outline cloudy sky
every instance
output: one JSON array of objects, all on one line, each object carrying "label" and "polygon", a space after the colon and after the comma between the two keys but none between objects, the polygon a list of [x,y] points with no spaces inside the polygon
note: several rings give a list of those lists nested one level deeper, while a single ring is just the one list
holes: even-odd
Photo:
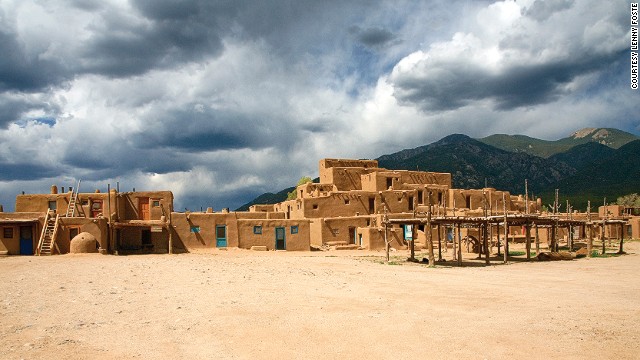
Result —
[{"label": "cloudy sky", "polygon": [[159,0],[0,0],[0,204],[11,211],[18,192],[46,193],[51,185],[70,186],[78,177],[84,181],[81,190],[91,191],[120,183],[120,190],[173,190],[177,209],[235,208],[266,191],[275,191],[292,185],[303,175],[317,176],[317,161],[325,157],[369,158],[429,143],[454,132],[480,137],[496,133],[522,134],[555,140],[583,127],[614,127],[640,134],[640,93],[630,89],[629,0],[468,1],[454,0],[335,1],[331,0],[187,1]]}]

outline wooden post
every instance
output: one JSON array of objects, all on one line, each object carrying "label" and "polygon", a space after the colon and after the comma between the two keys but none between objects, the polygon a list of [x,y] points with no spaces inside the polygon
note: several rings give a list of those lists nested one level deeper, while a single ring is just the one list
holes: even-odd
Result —
[{"label": "wooden post", "polygon": [[428,248],[429,263],[429,267],[434,267],[435,265],[435,259],[433,245],[432,233],[431,214],[431,191],[429,191],[428,194],[428,203],[427,222],[428,234],[427,238]]},{"label": "wooden post", "polygon": [[459,222],[457,225],[457,238],[458,246],[457,250],[458,252],[458,256],[457,261],[459,266],[463,265],[462,264],[462,255],[461,236],[461,226]]},{"label": "wooden post", "polygon": [[605,224],[605,220],[603,220],[602,223],[602,232],[601,236],[602,244],[602,254],[603,256],[606,252],[606,248],[605,231],[606,226]]},{"label": "wooden post", "polygon": [[587,244],[587,257],[592,257],[593,239],[593,233],[594,231],[593,226],[590,222],[589,224],[589,232]]},{"label": "wooden post", "polygon": [[483,240],[484,249],[485,253],[485,264],[489,265],[490,264],[490,260],[489,258],[490,254],[488,243],[488,223],[485,221],[482,226]]},{"label": "wooden post", "polygon": [[388,240],[388,224],[387,207],[385,203],[384,206],[384,211],[383,220],[385,232],[384,235],[385,244],[386,256],[386,263],[389,263],[390,259],[390,244]]},{"label": "wooden post", "polygon": [[618,255],[619,254],[624,254],[623,246],[624,236],[624,224],[620,224],[619,247]]},{"label": "wooden post", "polygon": [[534,223],[535,229],[535,237],[536,253],[536,257],[540,252],[540,247],[539,230],[537,224]]},{"label": "wooden post", "polygon": [[530,260],[531,258],[531,239],[530,228],[530,224],[527,220],[526,226],[525,224],[526,243],[526,252],[527,260]]},{"label": "wooden post", "polygon": [[500,231],[499,224],[497,224],[497,229],[496,233],[497,237],[497,244],[498,256],[501,256],[501,246]]},{"label": "wooden post", "polygon": [[108,252],[112,251],[113,247],[112,243],[113,239],[112,220],[111,216],[112,212],[111,203],[111,192],[110,183],[109,183],[107,188],[108,200],[108,228],[107,247],[106,251]]},{"label": "wooden post", "polygon": [[508,262],[509,244],[508,237],[509,229],[507,212],[506,205],[506,198],[504,192],[503,195],[503,199],[504,221],[504,237],[505,241],[504,248],[504,257],[503,262],[506,263]]},{"label": "wooden post", "polygon": [[438,243],[439,248],[438,251],[438,261],[442,261],[442,252],[441,231],[440,224],[437,224]]},{"label": "wooden post", "polygon": [[453,239],[452,258],[453,261],[457,261],[457,247],[456,238],[455,225],[454,223],[452,230],[453,235]]}]

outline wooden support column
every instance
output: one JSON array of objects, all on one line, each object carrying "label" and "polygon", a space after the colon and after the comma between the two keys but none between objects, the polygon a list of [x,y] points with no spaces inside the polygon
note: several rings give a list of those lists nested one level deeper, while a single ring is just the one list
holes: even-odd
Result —
[{"label": "wooden support column", "polygon": [[497,236],[497,244],[498,256],[501,256],[501,246],[500,231],[500,227],[498,223],[497,228],[496,234]]},{"label": "wooden support column", "polygon": [[536,253],[536,257],[540,252],[540,245],[539,234],[539,230],[537,224],[534,223],[535,231],[535,239]]},{"label": "wooden support column", "polygon": [[619,249],[618,254],[624,254],[623,246],[624,236],[624,224],[620,224],[620,228],[619,245]]},{"label": "wooden support column", "polygon": [[457,261],[457,251],[456,232],[456,228],[454,223],[452,230],[453,234],[453,244],[452,259],[453,261]]},{"label": "wooden support column", "polygon": [[434,267],[435,265],[435,259],[433,245],[432,231],[431,214],[431,193],[429,190],[428,195],[428,203],[427,222],[428,234],[427,238],[428,248],[429,263],[429,267]]},{"label": "wooden support column", "polygon": [[589,224],[589,229],[588,227],[589,234],[588,232],[587,251],[587,257],[592,257],[593,239],[593,225],[591,224]]},{"label": "wooden support column", "polygon": [[438,261],[442,261],[442,248],[441,233],[441,229],[440,224],[437,224],[438,243],[439,248],[438,251]]},{"label": "wooden support column", "polygon": [[485,255],[485,262],[488,266],[490,263],[490,258],[489,260],[490,253],[488,243],[488,224],[486,221],[482,226],[483,243]]},{"label": "wooden support column", "polygon": [[504,192],[503,194],[503,199],[504,221],[504,237],[505,241],[504,248],[504,255],[503,262],[506,263],[508,262],[509,244],[508,239],[509,227],[508,222],[508,218],[506,206],[506,200]]},{"label": "wooden support column", "polygon": [[461,236],[461,226],[459,222],[457,225],[457,238],[458,246],[457,250],[458,252],[458,256],[457,261],[459,266],[463,265],[462,264],[462,255]]},{"label": "wooden support column", "polygon": [[415,261],[415,243],[417,231],[416,230],[416,226],[417,225],[413,224],[411,226],[411,240],[409,246],[410,244],[410,261]]},{"label": "wooden support column", "polygon": [[606,247],[605,232],[606,226],[604,221],[603,219],[602,226],[602,231],[601,235],[602,245],[602,254],[603,256],[606,252]]},{"label": "wooden support column", "polygon": [[530,260],[531,258],[531,239],[530,224],[528,221],[525,226],[526,246],[526,252],[527,260]]}]

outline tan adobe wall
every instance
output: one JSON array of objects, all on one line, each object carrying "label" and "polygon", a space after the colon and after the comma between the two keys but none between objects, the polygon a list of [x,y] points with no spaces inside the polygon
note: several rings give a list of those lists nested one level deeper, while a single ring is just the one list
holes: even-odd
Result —
[{"label": "tan adobe wall", "polygon": [[337,191],[337,188],[333,184],[311,183],[307,183],[297,187],[296,192],[297,190],[297,199],[316,197],[328,196],[332,191]]},{"label": "tan adobe wall", "polygon": [[378,160],[367,160],[345,159],[336,159],[326,158],[319,161],[319,170],[335,167],[351,167],[374,168],[378,168]]},{"label": "tan adobe wall", "polygon": [[362,190],[361,175],[370,173],[376,169],[362,168],[329,168],[320,170],[320,183],[327,184],[333,184],[338,191]]},{"label": "tan adobe wall", "polygon": [[274,205],[275,212],[282,214],[284,219],[304,219],[304,212],[302,206],[302,200],[289,200]]},{"label": "tan adobe wall", "polygon": [[254,205],[251,205],[249,208],[249,212],[273,212],[274,210],[274,205],[272,204],[258,204]]},{"label": "tan adobe wall", "polygon": [[[287,251],[310,251],[310,221],[306,220],[238,220],[238,248],[250,249],[253,246],[265,246],[269,250],[275,250],[275,229],[279,227],[284,228],[285,232],[285,245]],[[297,233],[292,229],[297,226]],[[258,234],[256,227],[260,229]]]},{"label": "tan adobe wall", "polygon": [[606,207],[604,206],[599,206],[598,211],[598,216],[601,218],[605,217],[608,212],[608,217],[615,217],[622,216],[624,211],[624,206],[620,205],[607,205]]},{"label": "tan adobe wall", "polygon": [[[15,213],[17,212],[8,213],[2,212],[2,219],[6,221],[0,224],[0,253],[5,251],[10,255],[20,255],[20,227],[25,226],[31,228],[33,244],[33,252],[34,254],[44,221],[44,215],[39,212]],[[11,236],[6,238],[4,236],[6,227]],[[35,222],[21,222],[18,220],[35,220]],[[17,220],[13,224],[11,220]]]},{"label": "tan adobe wall", "polygon": [[236,213],[189,213],[187,218],[187,213],[172,213],[173,237],[173,243],[176,250],[182,249],[186,250],[200,248],[216,248],[216,225],[222,225],[226,226],[227,247],[238,247],[238,233]]},{"label": "tan adobe wall", "polygon": [[347,244],[356,244],[356,232],[357,228],[363,228],[372,225],[373,218],[366,216],[361,217],[326,218],[314,221],[312,225],[313,229],[311,235],[312,236],[311,243],[318,246],[329,243],[336,242],[341,242]]},{"label": "tan adobe wall", "polygon": [[[64,254],[69,253],[70,249],[71,233],[72,229],[77,230],[76,235],[82,232],[87,232],[93,235],[98,242],[101,248],[108,249],[108,220],[103,218],[97,219],[73,218],[60,218],[60,226],[56,238],[56,243],[60,249],[60,253]],[[39,239],[40,234],[38,234]]]},{"label": "tan adobe wall", "polygon": [[414,210],[412,209],[418,194],[417,190],[405,190],[397,191],[384,191],[377,198],[376,210],[379,214],[384,212],[384,203],[387,207],[388,213],[413,213]]},{"label": "tan adobe wall", "polygon": [[[372,193],[359,191],[354,191],[350,192],[337,192],[325,197],[302,199],[301,206],[304,210],[302,214],[306,218],[319,218],[328,217],[349,216],[366,215],[375,213],[376,193]],[[373,211],[370,212],[370,201],[373,201]]]},{"label": "tan adobe wall", "polygon": [[[447,199],[448,203],[448,207],[453,208],[454,204],[454,198],[456,208],[467,208],[473,210],[482,209],[484,198],[482,189],[450,189]],[[511,199],[509,192],[503,191],[499,191],[492,189],[485,189],[488,210],[491,210],[499,212],[503,212],[503,193],[507,202],[506,207],[507,211],[513,210]]]},{"label": "tan adobe wall", "polygon": [[147,192],[130,192],[120,193],[118,199],[118,212],[119,220],[142,220],[142,215],[140,209],[141,202],[149,204],[150,220],[160,220],[162,213],[161,204],[167,213],[173,211],[173,194],[169,191],[149,191]]},{"label": "tan adobe wall", "polygon": [[49,208],[49,202],[54,201],[57,212],[63,214],[66,212],[69,201],[70,193],[66,194],[34,194],[16,195],[16,201],[15,212],[38,212],[45,213]]}]

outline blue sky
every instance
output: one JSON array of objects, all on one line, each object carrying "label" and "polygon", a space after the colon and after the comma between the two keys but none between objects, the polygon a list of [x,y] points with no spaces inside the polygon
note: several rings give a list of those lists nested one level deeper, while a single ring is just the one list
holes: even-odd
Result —
[{"label": "blue sky", "polygon": [[120,183],[120,190],[173,190],[177,209],[236,208],[259,194],[291,186],[303,175],[317,176],[317,162],[324,157],[369,158],[433,142],[454,132],[481,138],[494,133],[522,134],[556,140],[584,127],[613,127],[640,134],[639,93],[629,87],[629,1],[562,0],[534,1],[276,1],[60,0],[56,1],[0,0],[0,203],[9,211],[18,192],[45,193],[50,185],[69,186],[79,177],[86,192]]}]

